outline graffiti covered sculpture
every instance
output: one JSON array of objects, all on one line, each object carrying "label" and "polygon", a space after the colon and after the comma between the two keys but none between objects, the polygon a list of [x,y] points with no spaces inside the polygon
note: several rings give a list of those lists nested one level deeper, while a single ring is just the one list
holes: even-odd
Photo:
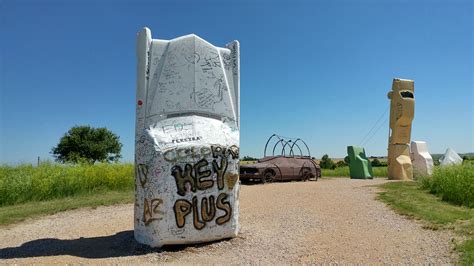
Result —
[{"label": "graffiti covered sculpture", "polygon": [[137,42],[136,140],[135,147],[135,186],[134,233],[137,241],[154,247],[170,244],[194,243],[234,237],[238,234],[239,194],[239,111],[240,76],[239,45],[238,41],[233,41],[224,48],[216,47],[195,35],[188,35],[171,40],[162,40],[152,39],[150,30],[146,27],[138,33]]},{"label": "graffiti covered sculpture", "polygon": [[349,158],[349,165],[350,175],[351,179],[372,179],[373,177],[372,167],[370,162],[366,156],[364,148],[360,147],[352,146],[348,146],[347,151]]},{"label": "graffiti covered sculpture", "polygon": [[432,175],[434,165],[432,157],[429,152],[426,142],[422,141],[412,141],[410,146],[412,163],[413,167],[413,173],[415,177],[422,176],[428,176]]},{"label": "graffiti covered sculpture", "polygon": [[413,172],[410,154],[409,146],[411,135],[411,126],[414,115],[414,80],[397,79],[393,79],[392,90],[388,93],[388,97],[391,101],[390,106],[390,129],[388,148],[388,178],[398,180],[409,180],[413,179]]}]

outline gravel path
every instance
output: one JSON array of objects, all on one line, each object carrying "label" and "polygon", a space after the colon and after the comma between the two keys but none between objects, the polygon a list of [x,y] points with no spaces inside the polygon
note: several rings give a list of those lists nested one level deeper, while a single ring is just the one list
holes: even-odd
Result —
[{"label": "gravel path", "polygon": [[158,263],[162,262],[203,264],[214,263],[224,264],[261,263],[267,264],[298,263],[371,263],[446,264],[455,262],[458,256],[452,252],[451,240],[453,236],[449,231],[433,231],[422,228],[422,224],[396,214],[382,203],[375,200],[377,188],[368,186],[383,183],[387,180],[353,180],[351,179],[322,179],[317,182],[299,182],[241,186],[241,234],[234,239],[199,245],[166,247],[161,250],[151,249],[138,244],[133,240],[133,205],[121,205],[65,212],[0,229],[0,263],[39,263],[43,264],[58,263]]}]

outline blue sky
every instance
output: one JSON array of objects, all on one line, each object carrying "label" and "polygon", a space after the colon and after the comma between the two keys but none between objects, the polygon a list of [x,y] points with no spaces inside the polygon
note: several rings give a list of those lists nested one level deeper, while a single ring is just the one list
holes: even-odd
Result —
[{"label": "blue sky", "polygon": [[[193,32],[217,46],[222,46],[236,38],[241,44],[241,155],[261,156],[266,139],[273,133],[303,138],[309,145],[313,156],[320,157],[327,152],[332,157],[345,157],[346,145],[357,145],[389,105],[386,95],[394,77],[414,79],[416,104],[412,140],[427,140],[431,153],[443,153],[448,146],[459,152],[474,152],[473,1],[202,1],[196,2],[170,1],[20,1],[2,0],[0,4],[0,133],[0,163],[35,162],[37,156],[51,160],[50,150],[71,126],[87,124],[97,127],[107,127],[119,135],[123,145],[123,161],[133,161],[135,105],[135,34],[145,25],[151,29],[153,38],[170,39]],[[384,124],[365,146],[368,155],[386,155],[388,123]]]}]

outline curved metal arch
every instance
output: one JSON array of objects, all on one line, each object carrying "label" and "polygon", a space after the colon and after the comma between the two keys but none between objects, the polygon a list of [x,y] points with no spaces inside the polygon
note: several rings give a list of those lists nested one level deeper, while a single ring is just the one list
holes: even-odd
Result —
[{"label": "curved metal arch", "polygon": [[[302,150],[301,149],[299,145],[294,143],[294,145],[296,145],[300,151],[300,155],[303,156]],[[291,151],[294,156],[294,153],[292,149]]]},{"label": "curved metal arch", "polygon": [[296,142],[301,141],[305,146],[307,148],[308,156],[311,157],[310,151],[308,146],[302,139],[298,138],[294,141],[293,142],[290,138],[287,142],[286,140],[275,134],[272,134],[267,141],[265,145],[264,153],[264,157],[266,157],[266,153],[268,146],[272,138],[276,137],[278,140],[274,145],[272,152],[272,156],[275,156],[275,150],[279,143],[282,147],[281,154],[282,156],[286,156],[286,149],[285,151],[286,146],[290,147],[290,151],[289,156],[293,155],[294,157],[294,146],[295,146],[299,149],[301,157],[302,155],[303,157],[303,153],[300,147]]},{"label": "curved metal arch", "polygon": [[304,144],[307,149],[308,153],[308,156],[311,157],[310,151],[308,146],[307,145],[303,140],[298,138],[294,143],[293,145],[295,145],[295,144],[299,147],[296,143],[299,141],[300,141]]},{"label": "curved metal arch", "polygon": [[303,156],[302,150],[301,149],[297,143],[297,142],[302,139],[299,138],[295,140],[290,148],[290,155],[294,155],[293,147],[296,145],[298,148],[300,152],[300,155]]},{"label": "curved metal arch", "polygon": [[[281,154],[282,156],[286,156],[286,149],[285,149],[288,144],[288,147],[290,147],[290,143],[293,141],[291,139],[287,141],[283,141],[285,142],[285,146],[284,144],[281,151]],[[289,154],[290,156],[291,154],[291,148]]]},{"label": "curved metal arch", "polygon": [[272,156],[274,156],[276,147],[280,142],[283,147],[283,142],[285,142],[286,141],[278,136],[279,135],[274,134],[270,136],[266,143],[264,151],[264,157],[266,157],[266,153],[268,145],[273,137],[279,138],[278,139],[278,140],[274,145],[272,152]]},{"label": "curved metal arch", "polygon": [[266,143],[264,151],[264,157],[266,157],[266,153],[267,147],[271,139],[276,136],[279,140],[280,138],[275,134],[274,134],[270,136]]},{"label": "curved metal arch", "polygon": [[280,139],[279,141],[275,143],[274,148],[273,146],[272,156],[275,156],[275,150],[279,142],[280,144],[281,142],[282,147],[284,147],[283,142],[287,143],[286,142],[284,139]]}]

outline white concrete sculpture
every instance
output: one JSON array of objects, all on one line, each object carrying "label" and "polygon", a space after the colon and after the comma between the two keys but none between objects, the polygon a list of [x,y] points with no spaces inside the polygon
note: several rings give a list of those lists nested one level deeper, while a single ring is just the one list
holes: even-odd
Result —
[{"label": "white concrete sculpture", "polygon": [[411,157],[413,168],[414,174],[416,177],[421,176],[428,176],[432,175],[434,165],[432,157],[429,152],[426,142],[422,141],[412,141],[410,147],[411,153]]},{"label": "white concrete sculpture", "polygon": [[224,48],[216,47],[195,35],[188,35],[167,41],[152,39],[150,30],[145,28],[138,33],[137,46],[138,67],[137,74],[136,136],[135,153],[135,185],[136,189],[134,219],[135,237],[138,242],[155,247],[170,244],[182,244],[216,240],[236,236],[239,229],[238,219],[239,213],[239,110],[240,76],[239,45],[238,41],[233,41]]},{"label": "white concrete sculpture", "polygon": [[452,148],[448,148],[443,156],[439,159],[441,167],[442,166],[453,165],[457,165],[462,164],[463,160]]}]

